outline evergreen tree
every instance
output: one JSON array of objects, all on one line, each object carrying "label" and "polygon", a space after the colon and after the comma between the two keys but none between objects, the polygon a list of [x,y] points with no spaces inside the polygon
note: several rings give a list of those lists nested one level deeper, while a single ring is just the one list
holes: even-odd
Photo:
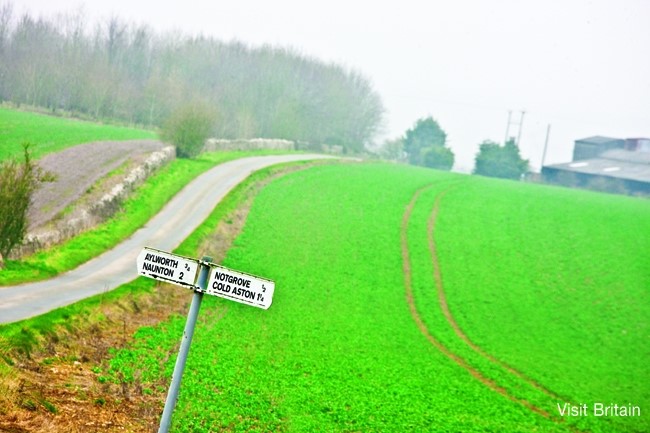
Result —
[{"label": "evergreen tree", "polygon": [[519,148],[511,138],[503,147],[495,142],[487,140],[480,145],[479,151],[475,159],[475,168],[473,173],[485,176],[519,180],[529,169],[529,162],[521,157]]},{"label": "evergreen tree", "polygon": [[407,130],[404,139],[404,149],[408,156],[409,163],[442,170],[450,170],[454,162],[454,154],[449,148],[445,147],[446,141],[446,133],[434,119],[430,117],[419,119],[411,129]]}]

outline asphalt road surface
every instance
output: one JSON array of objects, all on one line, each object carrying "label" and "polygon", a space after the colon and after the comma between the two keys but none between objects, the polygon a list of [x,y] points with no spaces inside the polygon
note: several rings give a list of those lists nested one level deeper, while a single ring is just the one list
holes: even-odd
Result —
[{"label": "asphalt road surface", "polygon": [[325,155],[305,154],[251,157],[235,160],[220,165],[203,174],[189,184],[180,192],[154,217],[144,226],[127,239],[114,248],[76,268],[57,277],[44,281],[13,286],[0,287],[0,323],[10,323],[38,315],[94,295],[111,290],[138,277],[135,259],[144,246],[166,251],[172,251],[204,221],[219,202],[229,191],[253,172],[268,166],[285,162],[325,158]]}]

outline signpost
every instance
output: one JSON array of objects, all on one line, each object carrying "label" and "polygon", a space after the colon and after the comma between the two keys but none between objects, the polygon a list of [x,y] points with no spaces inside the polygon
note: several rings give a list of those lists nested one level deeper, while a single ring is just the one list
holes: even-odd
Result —
[{"label": "signpost", "polygon": [[137,261],[137,266],[139,274],[148,277],[191,288],[197,287],[195,284],[199,266],[199,260],[184,257],[151,248],[145,247],[138,256]]},{"label": "signpost", "polygon": [[137,257],[137,268],[140,275],[182,286],[194,290],[194,294],[185,327],[168,394],[163,412],[159,429],[159,433],[167,433],[171,424],[171,418],[178,396],[182,377],[202,299],[204,293],[221,297],[267,310],[270,307],[275,286],[273,281],[226,268],[212,263],[210,257],[204,257],[200,260],[185,257],[171,253],[145,247]]},{"label": "signpost", "polygon": [[257,277],[216,265],[211,265],[211,273],[207,288],[206,293],[264,309],[268,309],[271,304],[274,288],[274,282],[263,278]]}]

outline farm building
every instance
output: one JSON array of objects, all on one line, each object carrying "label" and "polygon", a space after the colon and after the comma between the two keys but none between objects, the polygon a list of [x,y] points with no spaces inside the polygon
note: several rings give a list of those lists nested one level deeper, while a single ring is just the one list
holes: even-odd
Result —
[{"label": "farm building", "polygon": [[597,157],[607,151],[615,149],[624,149],[626,140],[600,136],[595,136],[575,141],[573,156],[573,161],[580,161]]},{"label": "farm building", "polygon": [[574,161],[567,163],[550,165],[542,167],[542,177],[546,182],[570,186],[612,192],[639,195],[650,195],[650,139],[638,138],[624,140],[605,137],[591,137],[586,139],[576,140],[574,151]]}]

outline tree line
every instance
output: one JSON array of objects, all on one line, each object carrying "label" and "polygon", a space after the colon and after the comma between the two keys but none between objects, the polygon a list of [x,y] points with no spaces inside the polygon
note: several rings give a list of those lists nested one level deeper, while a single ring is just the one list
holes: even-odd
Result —
[{"label": "tree line", "polygon": [[[447,134],[433,117],[429,116],[417,120],[412,128],[408,129],[403,136],[392,140],[387,140],[379,150],[379,155],[385,158],[400,161],[405,161],[411,164],[447,171],[452,169],[455,158],[453,151],[445,145]],[[472,174],[516,180],[521,180],[529,170],[529,161],[522,158],[517,144],[512,139],[501,145],[488,139],[482,142],[475,157],[475,167]]]},{"label": "tree line", "polygon": [[224,42],[207,36],[189,36],[173,32],[157,33],[147,26],[128,23],[114,15],[90,27],[82,11],[52,18],[35,18],[28,14],[17,16],[11,3],[0,4],[0,100],[46,108],[53,112],[62,111],[102,120],[110,119],[150,127],[159,127],[180,107],[196,102],[210,105],[215,111],[213,134],[221,138],[280,138],[315,144],[341,145],[348,151],[359,151],[374,138],[381,124],[384,111],[382,101],[368,80],[358,72],[302,55],[291,49],[269,46],[251,47],[241,42]]}]

